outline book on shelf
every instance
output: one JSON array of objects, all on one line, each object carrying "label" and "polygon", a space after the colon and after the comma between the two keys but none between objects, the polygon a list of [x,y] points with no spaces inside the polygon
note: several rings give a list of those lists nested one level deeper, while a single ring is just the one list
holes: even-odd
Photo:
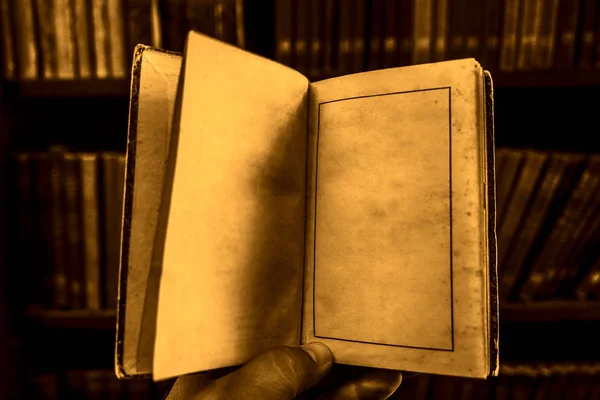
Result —
[{"label": "book on shelf", "polygon": [[119,250],[124,174],[124,154],[109,152],[72,152],[61,146],[46,152],[23,152],[15,155],[15,205],[19,212],[17,220],[18,244],[13,258],[35,269],[39,279],[33,280],[24,275],[18,280],[27,286],[26,306],[63,310],[73,309],[84,310],[116,309],[118,278]]},{"label": "book on shelf", "polygon": [[0,4],[2,78],[9,80],[32,80],[123,79],[130,75],[128,70],[135,46],[140,43],[183,52],[183,42],[189,27],[241,47],[245,45],[243,0],[73,0],[69,1],[29,0],[18,1],[2,0]]},{"label": "book on shelf", "polygon": [[279,345],[295,345],[317,340],[328,344],[339,363],[484,378],[497,372],[497,310],[496,306],[492,94],[491,77],[472,59],[374,71],[312,83],[297,71],[192,31],[183,56],[139,45],[132,77],[116,352],[116,373],[121,377],[152,375],[155,380],[243,363],[256,354]]}]

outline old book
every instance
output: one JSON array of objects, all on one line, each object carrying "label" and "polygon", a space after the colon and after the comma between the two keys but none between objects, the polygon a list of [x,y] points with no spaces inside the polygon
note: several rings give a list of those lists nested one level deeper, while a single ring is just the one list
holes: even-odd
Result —
[{"label": "old book", "polygon": [[510,71],[514,70],[516,62],[519,20],[520,0],[505,0],[504,7],[503,33],[502,37],[500,57],[500,62],[499,66],[501,71]]},{"label": "old book", "polygon": [[85,269],[83,255],[83,239],[81,205],[81,172],[80,161],[75,153],[63,153],[62,166],[63,164],[63,173],[61,177],[62,185],[63,211],[62,216],[65,241],[65,264],[67,272],[69,297],[68,298],[69,307],[75,309],[82,309],[85,305]]},{"label": "old book", "polygon": [[[540,178],[540,175],[547,160],[547,155],[541,152],[527,151],[520,176],[512,192],[512,198],[505,211],[505,216],[502,224],[500,225],[498,235],[498,262],[500,267],[504,266],[506,256],[512,245],[514,238],[526,216],[527,207],[535,191],[536,185]],[[505,283],[504,279],[505,271],[500,268],[501,286],[501,295],[506,287],[501,285]]]},{"label": "old book", "polygon": [[129,60],[132,55],[131,51],[126,54],[125,23],[123,13],[124,6],[122,0],[108,0],[107,7],[108,23],[108,32],[110,48],[110,62],[111,76],[118,79],[123,78],[127,75],[127,64],[130,64],[125,60]]},{"label": "old book", "polygon": [[553,67],[554,51],[554,47],[556,31],[558,8],[559,0],[543,0],[542,9],[542,14],[539,29],[538,40],[538,44],[534,51],[534,66],[539,69],[547,69]]},{"label": "old book", "polygon": [[80,166],[81,192],[80,213],[82,220],[83,260],[83,264],[85,272],[85,291],[86,307],[89,309],[97,310],[102,308],[101,297],[101,270],[100,249],[101,245],[99,221],[100,209],[98,169],[98,158],[97,154],[91,153],[79,153],[78,155]]},{"label": "old book", "polygon": [[86,0],[74,0],[73,6],[75,38],[75,46],[77,66],[77,74],[78,78],[87,79],[91,78],[92,74],[91,38],[93,34],[91,27],[92,18],[90,18],[91,12],[88,1]]},{"label": "old book", "polygon": [[104,289],[105,307],[111,309],[115,309],[117,305],[117,299],[120,235],[120,231],[122,215],[122,205],[124,172],[124,168],[121,168],[121,154],[110,152],[101,153],[103,196],[103,224],[104,274],[103,278],[104,284]]},{"label": "old book", "polygon": [[[398,26],[398,19],[401,18],[403,22],[407,17],[413,20],[413,15],[407,16],[399,13],[399,7],[404,4],[396,0],[385,0],[382,20],[383,28],[383,42],[382,67],[387,68],[394,67],[399,65],[399,40],[403,40],[397,36]],[[408,39],[412,41],[412,31],[406,32],[408,35]],[[411,57],[407,57],[407,65],[410,58]]]},{"label": "old book", "polygon": [[123,226],[115,371],[121,377],[151,373],[155,380],[240,364],[271,347],[321,341],[331,347],[337,363],[483,378],[498,371],[498,358],[492,92],[491,77],[472,59],[366,72],[313,83],[296,71],[193,31],[188,37],[185,57],[139,45],[133,68]]},{"label": "old book", "polygon": [[56,50],[56,77],[59,79],[74,79],[76,74],[75,43],[73,27],[73,0],[53,0],[54,10],[54,16],[53,21],[55,30],[55,34],[54,38],[56,42],[55,48]]},{"label": "old book", "polygon": [[64,159],[63,155],[66,149],[58,147],[50,150],[48,160],[49,166],[49,186],[51,242],[53,285],[53,306],[56,308],[67,308],[69,305],[70,293],[68,280],[67,257],[66,251],[67,241],[67,234],[63,217],[65,212],[64,205],[64,192],[62,186],[65,173]]},{"label": "old book", "polygon": [[597,11],[597,0],[584,0],[584,5],[582,9],[583,15],[581,25],[582,25],[579,39],[580,43],[578,68],[589,69],[594,67],[594,47],[595,35],[597,28],[600,10]]},{"label": "old book", "polygon": [[295,17],[294,48],[295,59],[294,68],[304,74],[308,72],[309,64],[309,50],[308,46],[309,40],[309,11],[310,3],[307,1],[299,1],[294,4],[295,8],[294,13]]},{"label": "old book", "polygon": [[486,0],[484,4],[484,22],[482,32],[481,46],[483,47],[482,53],[483,57],[482,63],[485,68],[494,69],[498,68],[499,47],[501,31],[501,23],[502,19],[500,15],[501,11],[502,0]]},{"label": "old book", "polygon": [[369,54],[367,70],[373,70],[378,69],[381,65],[381,61],[383,49],[383,42],[384,38],[382,18],[383,20],[384,0],[372,0],[369,2],[370,8],[369,47]]},{"label": "old book", "polygon": [[561,247],[568,239],[565,235],[570,226],[579,220],[581,213],[585,210],[585,206],[591,194],[588,189],[589,184],[594,184],[593,172],[587,165],[573,190],[568,195],[567,200],[556,219],[553,227],[538,256],[535,260],[532,265],[531,273],[521,289],[519,297],[523,300],[530,300],[537,296],[551,293],[549,284],[559,272],[559,266],[555,264],[555,260],[559,255]]},{"label": "old book", "polygon": [[110,77],[110,50],[109,33],[107,28],[108,24],[108,0],[92,0],[91,4],[92,10],[93,34],[93,51],[95,63],[94,69],[96,77],[101,79]]},{"label": "old book", "polygon": [[412,63],[415,64],[429,63],[431,54],[432,26],[432,0],[415,1],[414,13],[413,40]]},{"label": "old book", "polygon": [[352,58],[353,62],[352,72],[362,72],[365,68],[365,55],[366,23],[366,4],[367,0],[355,0],[353,20]]},{"label": "old book", "polygon": [[551,204],[555,197],[569,163],[573,162],[572,158],[562,154],[550,155],[549,164],[543,175],[539,184],[534,193],[528,209],[514,238],[510,254],[505,258],[504,262],[500,264],[500,268],[503,272],[503,276],[501,282],[501,287],[504,287],[505,299],[509,296],[512,289],[520,274],[525,267],[525,261],[531,250],[533,244],[538,236],[543,223],[547,217],[547,214]]},{"label": "old book", "polygon": [[393,66],[404,66],[411,65],[413,49],[414,44],[413,39],[414,9],[415,3],[411,0],[401,0],[396,7],[397,19],[398,23],[395,31],[397,36],[397,64]]},{"label": "old book", "polygon": [[57,66],[58,60],[57,49],[56,30],[55,21],[57,20],[55,2],[51,0],[35,0],[35,21],[39,36],[39,43],[41,63],[41,74],[43,78],[49,80],[58,78]]},{"label": "old book", "polygon": [[14,80],[16,77],[16,61],[14,44],[15,40],[15,35],[12,8],[12,3],[8,0],[0,0],[0,27],[2,66],[2,78],[8,80]]},{"label": "old book", "polygon": [[575,64],[575,47],[577,26],[578,22],[579,0],[560,0],[559,4],[556,36],[555,41],[555,52],[554,67],[558,69],[573,69]]},{"label": "old book", "polygon": [[323,23],[324,25],[323,14],[323,2],[319,0],[310,0],[310,16],[309,20],[310,24],[309,70],[311,76],[316,76],[321,73],[324,67],[323,61],[323,36],[324,30]]},{"label": "old book", "polygon": [[528,1],[523,3],[523,14],[520,26],[520,43],[517,60],[517,69],[522,70],[529,70],[533,68],[535,51],[539,44],[539,32],[542,14],[543,0],[537,0],[533,1]]},{"label": "old book", "polygon": [[[275,21],[276,21],[275,32],[276,60],[286,65],[292,65],[292,19],[292,0],[276,0],[274,5]],[[328,29],[332,29],[330,25]]]},{"label": "old book", "polygon": [[434,17],[433,22],[432,49],[432,61],[442,61],[446,60],[448,40],[449,5],[449,0],[436,0],[434,3],[433,13]]}]

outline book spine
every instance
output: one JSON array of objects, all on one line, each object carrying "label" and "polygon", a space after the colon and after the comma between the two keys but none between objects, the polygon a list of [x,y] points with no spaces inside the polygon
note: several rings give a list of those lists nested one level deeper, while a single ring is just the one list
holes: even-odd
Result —
[{"label": "book spine", "polygon": [[64,167],[62,151],[53,150],[50,154],[50,209],[51,227],[52,255],[53,285],[53,306],[56,308],[67,308],[69,296],[67,273],[66,268],[65,243],[65,231],[63,217],[64,213],[63,202],[62,182],[64,178]]},{"label": "book spine", "polygon": [[310,4],[306,1],[296,1],[294,5],[295,7],[295,16],[296,20],[295,27],[295,36],[294,45],[295,61],[294,66],[301,74],[307,74],[308,68],[308,36],[309,8]]},{"label": "book spine", "polygon": [[[291,0],[276,0],[275,5],[276,29],[275,33],[276,47],[276,60],[286,65],[291,66],[292,64],[292,37],[291,33],[292,21],[292,4]],[[333,0],[329,0],[330,4]]]},{"label": "book spine", "polygon": [[108,17],[107,0],[93,0],[92,5],[94,40],[95,69],[96,77],[101,79],[109,77],[110,72],[109,55],[109,44],[108,33],[106,28],[108,24]]},{"label": "book spine", "polygon": [[73,24],[72,13],[72,0],[54,0],[55,18],[55,30],[57,70],[57,79],[75,79],[75,53]]},{"label": "book spine", "polygon": [[354,27],[352,46],[352,72],[361,72],[365,70],[365,56],[366,24],[366,0],[355,0]]},{"label": "book spine", "polygon": [[58,77],[57,54],[57,48],[56,31],[55,26],[56,16],[55,3],[51,0],[36,0],[36,16],[35,20],[39,30],[39,39],[41,66],[41,71],[43,79],[51,80]]},{"label": "book spine", "polygon": [[579,63],[579,68],[585,69],[589,69],[593,67],[594,55],[594,38],[596,30],[597,30],[596,25],[600,25],[599,17],[597,11],[597,0],[584,0],[585,4],[583,8],[583,23],[581,35]]},{"label": "book spine", "polygon": [[163,13],[165,18],[166,27],[165,31],[166,35],[166,46],[167,50],[179,52],[183,52],[186,35],[188,31],[189,23],[186,12],[187,10],[187,5],[186,0],[170,0],[163,3],[164,7]]},{"label": "book spine", "polygon": [[21,153],[16,155],[16,159],[17,183],[16,188],[17,193],[18,225],[16,229],[18,236],[18,248],[17,253],[19,262],[23,265],[35,270],[40,279],[27,279],[22,268],[19,269],[19,282],[25,283],[27,290],[27,299],[30,304],[44,305],[46,301],[44,282],[41,267],[46,265],[36,260],[35,255],[39,250],[36,245],[34,215],[37,210],[37,204],[35,204],[33,192],[34,186],[34,176],[32,155],[29,153]]},{"label": "book spine", "polygon": [[244,20],[245,22],[244,11],[244,0],[235,0],[235,15],[236,23],[235,21],[236,34],[236,38],[237,46],[243,49],[246,47],[245,42],[245,25]]},{"label": "book spine", "polygon": [[117,303],[118,276],[120,257],[121,220],[122,212],[122,201],[124,173],[124,160],[122,156],[114,153],[104,153],[102,157],[103,176],[104,210],[105,275],[106,305],[107,308],[115,308]]},{"label": "book spine", "polygon": [[[237,36],[236,25],[237,21],[236,10],[236,0],[220,0],[219,2],[221,5],[221,18],[223,30],[222,36],[221,40],[233,45],[237,45]],[[305,29],[307,29],[305,22]],[[306,5],[305,8],[309,6]]]},{"label": "book spine", "polygon": [[578,286],[576,287],[575,292],[576,297],[581,300],[584,301],[588,300],[595,295],[597,298],[600,293],[600,257],[598,257],[586,275]]},{"label": "book spine", "polygon": [[550,33],[552,13],[552,2],[556,2],[558,0],[542,0],[541,11],[541,16],[537,38],[537,45],[533,48],[532,61],[533,68],[537,69],[544,68],[544,64],[545,54],[548,50],[548,46],[550,42]]},{"label": "book spine", "polygon": [[323,68],[323,52],[322,37],[323,33],[322,6],[323,3],[319,0],[311,0],[310,3],[310,75],[313,77],[318,76],[321,72]]},{"label": "book spine", "polygon": [[124,32],[123,5],[121,0],[108,0],[107,8],[108,16],[108,33],[110,48],[110,66],[112,78],[125,78],[127,74],[126,70],[125,55],[125,37]]},{"label": "book spine", "polygon": [[64,206],[64,215],[63,213],[66,242],[65,253],[65,258],[67,270],[69,291],[69,307],[76,309],[80,309],[84,308],[85,302],[83,264],[82,250],[83,252],[80,206],[80,192],[79,161],[74,153],[64,153],[63,163],[64,173],[62,181],[62,185]]},{"label": "book spine", "polygon": [[89,79],[92,75],[92,68],[90,31],[90,26],[88,1],[84,0],[74,0],[73,6],[74,10],[75,40],[75,45],[77,65],[77,77],[84,79]]},{"label": "book spine", "polygon": [[397,39],[395,40],[398,54],[397,57],[397,66],[411,65],[414,42],[413,44],[413,27],[415,22],[413,8],[414,10],[414,4],[412,0],[401,0],[397,9],[397,15],[399,14],[398,20],[400,21],[399,25],[395,30]]},{"label": "book spine", "polygon": [[338,53],[337,55],[338,63],[336,75],[343,75],[351,72],[352,64],[352,18],[354,10],[354,1],[347,1],[339,3],[339,9],[337,14],[339,23],[339,29],[338,33],[339,37],[338,46]]},{"label": "book spine", "polygon": [[[383,36],[384,34],[383,44],[382,67],[387,68],[393,67],[398,65],[398,49],[399,45],[397,35],[397,29],[396,25],[398,12],[397,6],[398,2],[394,0],[386,0],[384,3],[383,28]],[[409,40],[412,39],[412,32],[410,32]]]},{"label": "book spine", "polygon": [[516,58],[518,24],[520,4],[520,0],[505,0],[503,31],[500,58],[500,69],[504,71],[510,71],[514,70]]},{"label": "book spine", "polygon": [[501,31],[501,0],[486,0],[484,7],[485,16],[484,19],[485,22],[482,31],[483,35],[481,44],[483,47],[481,64],[487,69],[493,70],[495,71],[498,67],[499,46]]},{"label": "book spine", "polygon": [[596,190],[595,198],[593,204],[588,210],[589,218],[580,227],[580,231],[577,237],[572,239],[573,245],[569,250],[569,254],[563,263],[565,271],[561,271],[564,275],[563,280],[560,282],[559,295],[565,295],[570,297],[575,291],[577,286],[584,278],[589,271],[594,260],[595,254],[595,249],[600,248],[600,213],[596,212],[600,206],[600,190]]},{"label": "book spine", "polygon": [[127,14],[125,18],[127,29],[127,39],[129,51],[129,54],[133,54],[135,47],[139,44],[153,46],[153,36],[152,21],[153,17],[152,13],[153,7],[151,2],[147,0],[129,0],[127,10]]},{"label": "book spine", "polygon": [[451,0],[450,19],[450,31],[449,54],[451,59],[456,59],[463,58],[466,52],[465,33],[465,15],[466,13],[465,0]]},{"label": "book spine", "polygon": [[556,268],[553,264],[553,260],[557,257],[560,246],[563,239],[563,233],[585,200],[586,188],[591,179],[590,171],[586,168],[579,179],[575,188],[562,209],[560,216],[554,226],[539,255],[533,263],[531,273],[521,289],[519,296],[521,300],[528,301],[532,299],[537,295],[544,294],[546,291],[548,282],[552,280],[557,272]]},{"label": "book spine", "polygon": [[432,29],[432,0],[423,0],[414,2],[414,20],[415,22],[413,28],[413,43],[412,64],[420,64],[430,62]]},{"label": "book spine", "polygon": [[579,0],[560,0],[559,17],[559,24],[555,44],[556,51],[555,66],[558,69],[572,69],[574,66],[575,44],[579,4]]},{"label": "book spine", "polygon": [[524,158],[523,153],[515,150],[507,150],[505,153],[505,164],[503,169],[499,171],[497,184],[498,188],[497,193],[497,199],[498,231],[500,231],[505,218],[505,209],[510,200],[514,185],[517,181],[520,173]]},{"label": "book spine", "polygon": [[162,31],[163,33],[162,22],[162,17],[160,11],[159,0],[151,0],[150,7],[150,26],[151,38],[150,45],[156,48],[162,48],[163,46]]},{"label": "book spine", "polygon": [[15,7],[13,11],[15,15],[16,31],[15,35],[16,41],[16,46],[17,62],[19,79],[26,80],[34,80],[38,78],[38,49],[36,45],[35,34],[35,27],[32,0],[20,0],[19,7]]},{"label": "book spine", "polygon": [[[531,198],[539,178],[544,165],[547,160],[547,155],[543,153],[533,152],[528,152],[517,184],[514,190],[513,197],[507,210],[506,217],[499,231],[498,238],[498,262],[501,267],[504,266],[506,256],[520,227],[527,210],[530,198]],[[501,301],[505,300],[515,278],[513,274],[501,269],[500,283],[500,289]]]},{"label": "book spine", "polygon": [[525,261],[547,215],[547,211],[557,191],[560,182],[563,177],[567,165],[568,159],[559,155],[551,157],[549,166],[538,189],[535,191],[534,200],[522,227],[517,234],[512,252],[500,268],[504,271],[503,276],[502,287],[506,288],[506,293],[508,297],[520,273],[525,267]]},{"label": "book spine", "polygon": [[523,5],[523,16],[521,21],[520,34],[520,43],[517,62],[517,68],[521,70],[528,70],[533,68],[534,64],[534,58],[535,51],[538,46],[539,29],[540,25],[542,9],[542,0],[537,0],[533,1],[525,1]]},{"label": "book spine", "polygon": [[36,258],[44,270],[40,274],[44,284],[43,299],[42,304],[49,307],[55,305],[55,300],[54,269],[50,268],[53,264],[52,238],[51,185],[51,179],[50,175],[51,165],[50,158],[48,153],[36,153],[34,156],[34,162],[35,188],[34,200],[37,210],[36,221],[38,229],[36,231],[36,247],[39,253]]},{"label": "book spine", "polygon": [[586,188],[586,197],[584,203],[570,221],[569,227],[564,231],[563,236],[562,245],[556,258],[552,260],[558,271],[554,278],[549,284],[549,292],[555,295],[561,295],[561,287],[569,286],[569,281],[576,277],[579,267],[574,258],[573,250],[577,248],[579,244],[584,243],[583,233],[593,227],[594,217],[599,208],[600,194],[600,158],[591,156],[588,165],[592,179]]},{"label": "book spine", "polygon": [[214,37],[220,40],[224,40],[225,33],[224,33],[223,10],[223,0],[213,0],[213,8],[214,22],[215,30]]},{"label": "book spine", "polygon": [[479,60],[480,58],[481,42],[480,44],[481,21],[484,11],[483,6],[483,2],[479,1],[472,4],[465,5],[465,47],[466,52],[464,53],[464,57],[472,57]]},{"label": "book spine", "polygon": [[8,0],[0,0],[0,34],[2,37],[2,58],[3,62],[2,69],[3,67],[2,74],[3,78],[7,80],[14,80],[16,77],[16,66],[14,44],[14,31],[13,22],[11,16],[13,14]]},{"label": "book spine", "polygon": [[434,21],[435,27],[435,33],[433,45],[432,60],[435,61],[442,61],[446,60],[446,54],[448,39],[448,27],[449,11],[448,4],[449,0],[436,0],[435,5],[435,17]]},{"label": "book spine", "polygon": [[84,245],[85,284],[86,304],[88,309],[97,310],[101,308],[100,281],[100,247],[99,214],[98,175],[98,162],[96,154],[80,154],[80,168],[82,199],[80,212],[82,216],[83,227],[82,234]]},{"label": "book spine", "polygon": [[[337,65],[336,52],[336,36],[335,32],[336,21],[335,17],[336,13],[335,2],[334,0],[325,0],[324,13],[324,68],[325,76],[329,77],[332,76]],[[279,25],[279,16],[277,16]]]},{"label": "book spine", "polygon": [[383,8],[383,0],[371,0],[370,25],[370,44],[369,51],[368,70],[375,70],[379,68],[381,64],[381,58],[383,42],[382,28]]}]

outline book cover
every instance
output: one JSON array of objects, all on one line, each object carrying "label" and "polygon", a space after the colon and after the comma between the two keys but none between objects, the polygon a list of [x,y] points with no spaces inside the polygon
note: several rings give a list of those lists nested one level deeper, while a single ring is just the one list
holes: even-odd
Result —
[{"label": "book cover", "polygon": [[122,241],[115,369],[119,377],[151,376],[156,380],[243,363],[253,356],[275,346],[321,341],[331,348],[338,363],[483,378],[498,373],[498,320],[496,266],[492,77],[472,59],[368,72],[311,83],[297,71],[192,31],[184,56],[142,46],[137,47],[132,77]]}]

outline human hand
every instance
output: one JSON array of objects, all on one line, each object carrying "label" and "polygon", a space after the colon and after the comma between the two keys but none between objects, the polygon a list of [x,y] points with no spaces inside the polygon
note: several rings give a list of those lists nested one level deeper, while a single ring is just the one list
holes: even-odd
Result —
[{"label": "human hand", "polygon": [[402,380],[402,374],[398,371],[373,369],[340,365],[333,366],[333,354],[323,343],[314,342],[300,347],[280,347],[258,356],[236,370],[214,380],[207,380],[205,376],[192,375],[179,378],[166,400],[258,399],[273,400],[309,399],[330,399],[334,400],[349,399],[387,399],[399,386]]}]

